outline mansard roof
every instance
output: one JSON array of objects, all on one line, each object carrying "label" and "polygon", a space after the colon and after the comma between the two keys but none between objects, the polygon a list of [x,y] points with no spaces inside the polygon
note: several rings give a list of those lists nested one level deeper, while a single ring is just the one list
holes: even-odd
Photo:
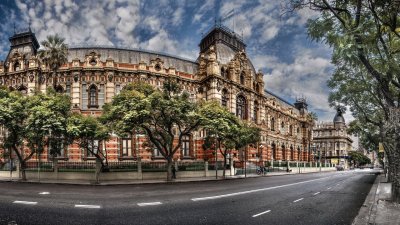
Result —
[{"label": "mansard roof", "polygon": [[137,49],[122,48],[102,46],[72,46],[69,50],[69,54],[68,61],[72,63],[72,60],[77,58],[81,61],[85,61],[85,56],[93,52],[100,55],[100,60],[104,62],[109,58],[113,59],[114,62],[121,63],[138,64],[142,61],[150,65],[150,60],[154,60],[157,58],[161,59],[164,63],[163,66],[167,68],[174,68],[179,71],[191,74],[195,74],[198,69],[198,63],[194,61],[187,59],[162,53],[145,50]]},{"label": "mansard roof", "polygon": [[282,106],[289,108],[292,108],[292,111],[296,114],[300,114],[300,112],[297,108],[296,109],[294,105],[285,100],[281,97],[267,90],[264,90],[265,93],[267,97],[274,98],[276,98]]}]

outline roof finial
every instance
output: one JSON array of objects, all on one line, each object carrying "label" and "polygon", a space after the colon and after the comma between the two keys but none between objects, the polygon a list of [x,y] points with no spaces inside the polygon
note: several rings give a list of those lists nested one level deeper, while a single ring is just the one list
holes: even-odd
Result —
[{"label": "roof finial", "polygon": [[16,30],[15,21],[13,25],[14,30],[14,34],[16,34]]},{"label": "roof finial", "polygon": [[29,31],[30,33],[31,31],[31,19],[29,19],[28,27]]}]

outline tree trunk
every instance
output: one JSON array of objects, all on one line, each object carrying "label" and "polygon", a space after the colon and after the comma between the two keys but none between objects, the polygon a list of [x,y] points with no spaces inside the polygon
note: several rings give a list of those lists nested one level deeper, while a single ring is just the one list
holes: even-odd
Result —
[{"label": "tree trunk", "polygon": [[394,153],[394,156],[392,161],[390,164],[392,180],[392,193],[393,201],[400,203],[400,158],[400,152],[399,154],[400,149],[400,145],[399,141],[397,141],[395,149],[393,149]]},{"label": "tree trunk", "polygon": [[25,161],[21,161],[20,164],[20,169],[22,177],[22,181],[26,181],[27,180],[26,177],[26,163]]},{"label": "tree trunk", "polygon": [[173,158],[168,158],[167,161],[167,181],[172,181],[173,179],[172,166],[174,166],[172,159]]},{"label": "tree trunk", "polygon": [[223,155],[224,159],[224,163],[223,166],[224,164],[223,169],[223,176],[225,180],[226,176],[226,165],[227,167],[226,159],[226,155],[227,154]]}]

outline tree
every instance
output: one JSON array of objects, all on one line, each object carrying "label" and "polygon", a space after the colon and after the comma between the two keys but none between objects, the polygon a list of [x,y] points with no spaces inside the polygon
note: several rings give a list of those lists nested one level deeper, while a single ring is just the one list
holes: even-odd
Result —
[{"label": "tree", "polygon": [[[119,136],[131,135],[135,132],[140,131],[145,133],[152,144],[167,161],[167,181],[172,180],[172,174],[173,158],[175,154],[182,146],[182,139],[192,134],[201,124],[201,118],[198,112],[198,104],[189,100],[189,95],[181,90],[178,84],[172,80],[168,80],[164,83],[163,90],[156,90],[151,85],[141,82],[130,84],[123,89],[119,95],[115,96],[111,104],[104,108],[104,115],[107,122],[107,126],[111,127]],[[173,141],[177,139],[176,145]]]},{"label": "tree", "polygon": [[[40,155],[45,149],[49,147],[51,140],[50,134],[52,129],[56,135],[66,136],[66,119],[70,110],[70,101],[68,97],[51,91],[47,93],[36,93],[32,96],[25,96],[18,92],[11,92],[4,88],[0,88],[0,126],[4,127],[7,133],[4,139],[4,147],[12,150],[16,155],[19,161],[23,180],[26,180],[26,162],[35,154]],[[54,144],[54,154],[60,151]]]},{"label": "tree", "polygon": [[215,149],[215,154],[218,149],[224,159],[224,164],[223,177],[225,177],[225,171],[227,164],[227,154],[231,152],[236,146],[235,141],[237,132],[241,129],[239,120],[224,107],[221,106],[219,102],[211,101],[207,102],[204,102],[201,108],[200,113],[202,115],[203,119],[202,127],[207,131],[207,135],[203,147],[205,149]]},{"label": "tree", "polygon": [[78,143],[78,146],[85,151],[87,155],[93,155],[97,161],[101,163],[101,171],[96,170],[96,182],[99,182],[99,173],[108,171],[107,151],[103,151],[102,146],[109,138],[110,134],[109,129],[105,125],[100,122],[100,119],[92,116],[88,116],[77,113],[74,113],[68,120],[67,132],[69,137]]},{"label": "tree", "polygon": [[330,97],[331,104],[342,103],[349,106],[358,123],[358,131],[367,136],[376,136],[377,130],[379,134],[379,141],[384,143],[386,152],[389,162],[389,180],[393,182],[394,190],[394,199],[400,203],[400,174],[396,173],[400,168],[400,132],[395,132],[400,126],[398,119],[399,112],[400,108],[400,72],[399,57],[400,51],[399,6],[400,2],[395,0],[380,1],[366,0],[355,0],[351,1],[339,0],[290,0],[291,9],[298,9],[307,7],[320,12],[322,16],[308,21],[308,34],[314,40],[326,43],[333,48],[332,61],[336,68],[334,73],[328,85],[333,89],[333,93]]},{"label": "tree", "polygon": [[355,167],[363,166],[364,165],[371,164],[371,160],[366,156],[360,152],[352,151],[348,153],[350,160],[354,166]]},{"label": "tree", "polygon": [[67,63],[68,57],[68,45],[64,43],[65,39],[56,34],[57,35],[51,35],[47,36],[47,40],[42,41],[41,44],[44,48],[44,49],[39,50],[38,55],[39,59],[49,68],[52,73],[53,81],[53,88],[56,89],[57,83],[57,81],[56,74],[58,70],[63,64]]}]

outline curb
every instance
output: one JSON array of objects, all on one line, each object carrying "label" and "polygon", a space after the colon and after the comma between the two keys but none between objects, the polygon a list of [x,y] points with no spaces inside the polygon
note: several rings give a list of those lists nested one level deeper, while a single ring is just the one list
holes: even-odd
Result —
[{"label": "curb", "polygon": [[60,182],[49,180],[48,181],[44,180],[40,182],[32,180],[23,181],[18,179],[19,180],[13,180],[11,181],[6,179],[2,180],[0,178],[0,183],[16,183],[39,184],[44,184],[67,185],[91,186],[106,186],[129,185],[137,185],[160,184],[168,184],[179,183],[200,182],[221,181],[228,180],[243,179],[268,177],[279,176],[295,175],[306,174],[325,173],[330,172],[336,172],[336,170],[331,171],[323,171],[319,172],[319,171],[314,172],[302,173],[291,173],[275,174],[277,175],[272,174],[268,174],[263,176],[259,175],[243,177],[226,177],[225,179],[221,177],[217,179],[214,178],[210,179],[201,179],[175,180],[171,181],[163,180],[157,180],[153,181],[149,179],[147,183],[146,180],[142,180],[139,182],[134,182],[130,183],[130,182],[103,183],[101,182],[97,184],[92,181],[87,181],[79,183],[77,182],[74,183],[72,179],[71,182]]},{"label": "curb", "polygon": [[381,174],[380,174],[376,176],[374,183],[371,188],[362,206],[359,211],[357,216],[353,219],[352,225],[361,225],[374,224],[374,222],[376,215],[376,204],[377,192],[380,181]]}]

